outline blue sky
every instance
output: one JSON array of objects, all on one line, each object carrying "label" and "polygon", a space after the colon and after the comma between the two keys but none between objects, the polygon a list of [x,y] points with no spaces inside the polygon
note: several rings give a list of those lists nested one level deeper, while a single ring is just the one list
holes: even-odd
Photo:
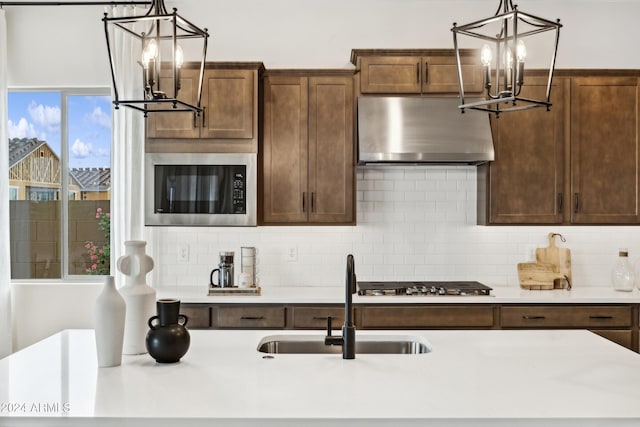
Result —
[{"label": "blue sky", "polygon": [[[104,167],[110,167],[111,125],[111,101],[110,96],[68,95],[68,138],[69,168]],[[60,92],[9,92],[8,99],[8,138],[36,138],[46,141],[58,156],[62,157],[61,142],[61,103],[62,98]]]}]

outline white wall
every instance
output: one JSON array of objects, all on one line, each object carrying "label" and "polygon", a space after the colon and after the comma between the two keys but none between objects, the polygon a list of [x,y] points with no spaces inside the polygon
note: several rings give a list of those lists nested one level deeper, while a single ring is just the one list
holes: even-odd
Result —
[{"label": "white wall", "polygon": [[[350,51],[354,48],[449,48],[453,46],[451,28],[454,21],[462,24],[490,16],[497,9],[498,0],[324,0],[320,2],[292,0],[222,0],[214,1],[167,0],[167,7],[177,7],[180,14],[202,27],[208,28],[211,35],[207,57],[212,61],[264,61],[266,68],[349,68]],[[15,86],[44,86],[109,85],[109,77],[102,19],[104,8],[94,6],[50,7],[7,7],[9,84]],[[519,9],[548,19],[560,18],[564,26],[561,32],[557,67],[564,68],[640,68],[640,56],[637,49],[640,32],[636,17],[640,16],[640,2],[633,0],[519,0]]]},{"label": "white wall", "polygon": [[[608,286],[608,274],[619,246],[628,246],[633,260],[640,254],[638,227],[475,227],[475,169],[469,167],[428,169],[418,168],[358,173],[358,225],[354,227],[267,227],[244,229],[151,228],[146,231],[157,266],[150,278],[158,286],[207,285],[209,271],[217,262],[218,250],[238,250],[242,245],[259,247],[260,277],[262,286],[302,285],[339,286],[343,279],[345,254],[352,252],[356,255],[358,274],[361,279],[412,278],[473,278],[494,285],[517,286],[516,263],[527,259],[533,247],[546,245],[546,234],[551,231],[565,234],[573,259],[573,273],[577,286]],[[498,0],[326,0],[319,2],[292,0],[167,0],[167,7],[177,7],[181,15],[210,30],[208,61],[263,61],[267,68],[350,68],[349,57],[352,48],[452,48],[451,25],[455,21],[461,24],[493,14]],[[102,22],[103,7],[7,7],[9,87],[110,85]],[[637,0],[520,0],[520,10],[550,19],[561,18],[562,28],[557,66],[561,68],[640,68],[638,49],[640,4]],[[52,290],[41,291],[36,287],[14,292],[16,349],[65,327],[90,327],[96,289],[83,291],[51,284]],[[175,242],[190,245],[191,263],[177,264]],[[298,262],[285,262],[283,253],[288,246],[298,246]]]}]

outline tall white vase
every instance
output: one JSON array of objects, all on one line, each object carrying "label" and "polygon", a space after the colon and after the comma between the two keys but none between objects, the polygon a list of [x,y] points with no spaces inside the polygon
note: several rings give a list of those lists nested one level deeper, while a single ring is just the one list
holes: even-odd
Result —
[{"label": "tall white vase", "polygon": [[148,329],[147,320],[155,314],[156,291],[146,283],[146,276],[154,267],[153,259],[145,253],[146,241],[125,241],[125,254],[118,259],[117,264],[118,269],[125,277],[125,282],[120,291],[126,303],[126,312],[123,354],[142,354],[147,352],[145,340]]},{"label": "tall white vase", "polygon": [[96,300],[94,316],[95,316],[95,335],[98,364],[99,367],[111,367],[121,365],[124,332],[125,326],[125,301],[116,288],[113,276],[106,276],[104,282],[104,286],[102,291]]}]

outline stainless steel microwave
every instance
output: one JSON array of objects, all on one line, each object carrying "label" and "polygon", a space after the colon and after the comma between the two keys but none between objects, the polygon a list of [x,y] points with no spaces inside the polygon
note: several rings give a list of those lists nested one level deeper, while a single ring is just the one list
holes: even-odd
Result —
[{"label": "stainless steel microwave", "polygon": [[153,226],[255,226],[257,215],[257,154],[253,153],[146,153],[145,158],[145,224]]}]

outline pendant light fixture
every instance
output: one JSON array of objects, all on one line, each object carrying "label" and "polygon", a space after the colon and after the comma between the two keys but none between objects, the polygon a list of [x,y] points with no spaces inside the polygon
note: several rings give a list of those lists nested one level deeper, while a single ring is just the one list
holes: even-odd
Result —
[{"label": "pendant light fixture", "polygon": [[[207,28],[201,29],[179,15],[176,8],[168,13],[163,0],[152,0],[149,10],[144,15],[123,17],[110,17],[106,12],[103,19],[114,93],[113,102],[117,110],[121,104],[144,113],[145,117],[152,112],[192,112],[198,116],[201,112],[201,97],[208,36]],[[116,73],[116,60],[124,55],[116,55],[111,40],[110,28],[127,36],[135,38],[140,48],[140,58],[122,58],[128,61],[136,61],[140,66],[140,74],[142,82],[139,99],[124,99],[120,97],[120,85]],[[198,50],[198,42],[202,43],[202,54],[199,63],[199,76],[196,96],[189,102],[177,99],[180,88],[180,75],[184,60],[183,44],[195,45]]]},{"label": "pendant light fixture", "polygon": [[[468,108],[498,114],[502,112],[516,111],[544,106],[548,111],[552,105],[550,101],[552,81],[554,71],[561,24],[559,19],[554,22],[519,11],[511,0],[500,0],[498,8],[494,16],[464,25],[458,26],[455,22],[452,29],[458,76],[460,97],[459,108],[463,111]],[[474,48],[481,44],[479,60],[483,69],[483,88],[486,100],[477,102],[465,103],[465,96],[462,66],[460,58],[459,36],[465,36],[475,39]],[[549,58],[546,93],[543,99],[526,98],[520,95],[526,82],[525,64],[530,53],[535,53],[537,58]],[[542,48],[546,45],[550,45],[550,51]]]}]

